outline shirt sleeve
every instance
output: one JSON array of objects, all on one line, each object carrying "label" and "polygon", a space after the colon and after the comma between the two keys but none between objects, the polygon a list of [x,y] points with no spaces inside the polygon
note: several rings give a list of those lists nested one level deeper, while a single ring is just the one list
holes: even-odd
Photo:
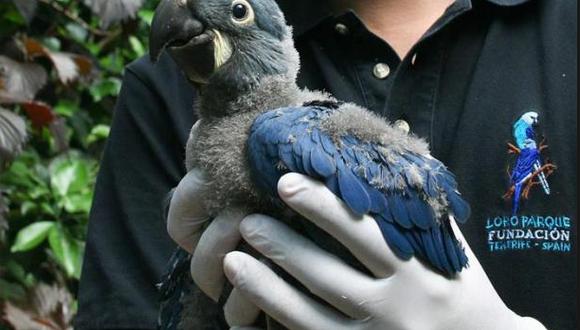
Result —
[{"label": "shirt sleeve", "polygon": [[185,142],[194,119],[193,111],[194,93],[170,58],[164,56],[159,64],[153,65],[146,59],[140,59],[127,68],[123,82],[123,86],[114,111],[111,133],[104,152],[97,180],[94,200],[89,222],[85,255],[79,290],[79,310],[75,323],[76,329],[113,329],[120,328],[143,329],[155,329],[158,306],[158,295],[155,285],[159,281],[171,254],[175,246],[167,235],[163,212],[163,204],[167,194],[179,181],[185,172],[183,163]]}]

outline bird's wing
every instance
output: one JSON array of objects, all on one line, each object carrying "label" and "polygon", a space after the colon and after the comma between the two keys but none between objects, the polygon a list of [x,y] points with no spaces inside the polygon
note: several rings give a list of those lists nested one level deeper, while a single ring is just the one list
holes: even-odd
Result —
[{"label": "bird's wing", "polygon": [[534,166],[536,162],[540,161],[539,152],[537,149],[532,149],[526,148],[522,149],[517,159],[514,167],[512,171],[512,182],[515,184],[521,183],[522,180],[524,180],[535,171]]},{"label": "bird's wing", "polygon": [[388,151],[378,143],[362,141],[351,135],[345,134],[334,140],[317,124],[333,110],[323,107],[312,106],[273,110],[262,115],[254,123],[248,143],[248,154],[254,180],[258,186],[269,191],[272,196],[277,196],[277,180],[287,172],[302,173],[321,181],[355,213],[359,215],[368,214],[374,217],[391,249],[401,258],[408,259],[415,255],[428,262],[440,271],[451,274],[458,272],[467,264],[467,259],[461,246],[453,234],[447,217],[452,214],[458,222],[465,222],[469,216],[470,209],[457,190],[455,178],[442,163],[430,156],[407,152]]}]

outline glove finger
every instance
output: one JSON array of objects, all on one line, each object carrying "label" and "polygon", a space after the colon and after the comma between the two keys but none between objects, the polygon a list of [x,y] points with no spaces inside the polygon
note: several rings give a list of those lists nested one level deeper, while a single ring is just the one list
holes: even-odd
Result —
[{"label": "glove finger", "polygon": [[214,219],[203,233],[194,251],[191,263],[191,273],[194,280],[198,287],[211,298],[216,301],[219,299],[225,282],[225,277],[223,271],[223,259],[226,254],[235,250],[239,244],[241,239],[241,235],[239,231],[239,224],[246,215],[245,211],[238,209],[231,209],[223,212]]},{"label": "glove finger", "polygon": [[195,164],[194,158],[193,156],[197,154],[195,150],[195,142],[199,135],[199,128],[201,124],[202,120],[200,119],[193,125],[190,131],[189,137],[186,144],[185,161],[186,168],[188,172],[194,168]]},{"label": "glove finger", "polygon": [[240,226],[240,230],[245,240],[262,254],[280,266],[315,294],[345,314],[355,319],[362,319],[368,317],[364,302],[375,299],[374,294],[381,291],[376,284],[376,280],[348,265],[338,258],[320,248],[282,223],[269,217],[260,215],[252,215],[243,220]]},{"label": "glove finger", "polygon": [[201,232],[205,224],[210,218],[203,204],[203,198],[202,198],[205,180],[201,171],[194,169],[183,178],[175,189],[169,207],[167,219],[167,229],[170,236],[176,243],[190,253],[192,253],[197,243],[201,236]]},{"label": "glove finger", "polygon": [[238,289],[233,289],[225,304],[224,309],[225,318],[229,326],[245,327],[250,326],[255,323],[261,312],[261,310],[252,302],[241,293]]},{"label": "glove finger", "polygon": [[351,321],[341,316],[336,312],[327,307],[320,304],[296,289],[283,280],[267,267],[247,254],[235,251],[228,254],[224,260],[224,268],[226,275],[232,284],[244,295],[253,302],[268,315],[290,329],[333,329],[340,330],[349,328]]},{"label": "glove finger", "polygon": [[375,220],[369,216],[358,217],[351,212],[343,202],[321,183],[306,176],[294,173],[290,173],[282,177],[277,185],[280,197],[292,208],[334,237],[346,247],[378,278],[384,278],[391,275],[393,271],[402,265],[402,261],[396,257],[387,245]]}]

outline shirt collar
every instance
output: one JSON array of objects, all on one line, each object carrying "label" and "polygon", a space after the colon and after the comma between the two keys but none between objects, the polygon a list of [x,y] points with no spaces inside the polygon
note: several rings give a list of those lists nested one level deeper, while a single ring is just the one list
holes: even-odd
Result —
[{"label": "shirt collar", "polygon": [[[316,26],[322,21],[334,14],[329,0],[310,1],[308,0],[277,0],[278,3],[284,12],[289,24],[294,27],[294,33],[295,37],[302,35]],[[504,7],[511,7],[520,5],[532,0],[468,0],[468,2],[477,1],[482,1],[487,2]]]}]

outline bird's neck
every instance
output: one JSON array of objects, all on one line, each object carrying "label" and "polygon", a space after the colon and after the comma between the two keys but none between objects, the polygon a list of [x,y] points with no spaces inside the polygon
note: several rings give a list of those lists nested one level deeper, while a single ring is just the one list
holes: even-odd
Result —
[{"label": "bird's neck", "polygon": [[292,105],[299,97],[300,90],[296,83],[294,78],[283,75],[265,76],[259,82],[252,84],[240,84],[237,82],[226,81],[218,83],[211,83],[202,89],[200,95],[199,116],[203,119],[210,120],[241,113],[250,112],[261,112],[278,108]]}]

